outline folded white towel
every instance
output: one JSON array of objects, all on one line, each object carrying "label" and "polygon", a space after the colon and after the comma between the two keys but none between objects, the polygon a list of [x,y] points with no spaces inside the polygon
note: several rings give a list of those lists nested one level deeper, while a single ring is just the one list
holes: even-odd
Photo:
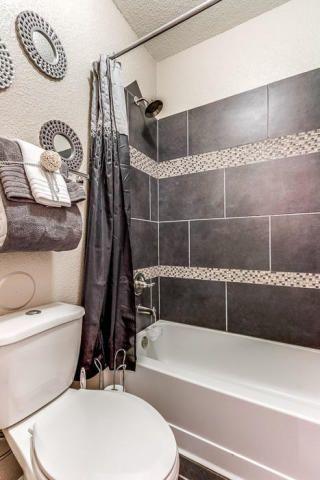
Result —
[{"label": "folded white towel", "polygon": [[43,205],[55,207],[70,207],[71,203],[66,184],[64,179],[60,172],[50,172],[43,169],[40,165],[40,156],[44,150],[30,143],[17,139],[17,141],[22,153],[25,171],[29,182],[32,194],[36,202]]}]

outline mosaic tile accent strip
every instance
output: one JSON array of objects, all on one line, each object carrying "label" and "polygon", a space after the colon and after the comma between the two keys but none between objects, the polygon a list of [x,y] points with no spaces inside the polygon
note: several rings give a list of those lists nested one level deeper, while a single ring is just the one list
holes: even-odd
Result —
[{"label": "mosaic tile accent strip", "polygon": [[145,274],[146,278],[163,277],[206,280],[226,282],[255,284],[303,288],[320,289],[320,274],[293,272],[278,272],[255,270],[221,269],[217,268],[188,267],[172,266],[156,266],[140,270]]},{"label": "mosaic tile accent strip", "polygon": [[148,267],[140,269],[134,271],[134,273],[140,272],[144,274],[147,280],[148,279],[155,278],[159,276],[159,269],[162,268],[158,266],[154,266],[152,267]]},{"label": "mosaic tile accent strip", "polygon": [[188,174],[238,166],[283,158],[320,152],[320,129],[269,139],[259,142],[212,152],[196,155],[184,157],[174,160],[166,161],[158,163],[131,147],[131,164],[135,167],[154,177],[159,179]]},{"label": "mosaic tile accent strip", "polygon": [[130,145],[130,164],[134,167],[155,178],[159,178],[158,177],[159,164],[155,161],[146,155]]}]

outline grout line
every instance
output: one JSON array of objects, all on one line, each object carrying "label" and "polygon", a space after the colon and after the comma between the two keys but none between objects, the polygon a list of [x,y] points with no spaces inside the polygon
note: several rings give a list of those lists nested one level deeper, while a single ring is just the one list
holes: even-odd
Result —
[{"label": "grout line", "polygon": [[160,218],[160,183],[158,178],[157,180],[157,207],[158,205],[157,212],[157,220],[159,224]]},{"label": "grout line", "polygon": [[154,220],[146,219],[145,219],[132,217],[131,220],[146,222],[151,223],[160,223]]},{"label": "grout line", "polygon": [[161,277],[159,275],[158,280],[158,311],[159,309],[158,316],[160,320],[161,316],[161,306],[160,308],[161,303],[160,301],[161,289],[160,285],[161,281]]},{"label": "grout line", "polygon": [[[0,455],[0,464],[9,458],[12,454],[13,456],[13,453],[10,448],[9,450],[5,451],[4,453]],[[5,468],[5,464],[3,463],[3,464]],[[22,478],[23,480],[23,477],[19,477]]]},{"label": "grout line", "polygon": [[191,242],[190,225],[190,220],[188,223],[188,256],[189,268],[191,265]]},{"label": "grout line", "polygon": [[151,186],[151,178],[149,175],[149,216],[151,222],[152,220],[152,203]]},{"label": "grout line", "polygon": [[[158,177],[157,179],[157,196],[158,208],[157,217],[158,223],[160,220],[160,181]],[[159,149],[157,144],[157,146],[157,152]]]},{"label": "grout line", "polygon": [[226,327],[226,331],[228,331],[228,285],[226,281],[225,284],[225,315]]},{"label": "grout line", "polygon": [[160,264],[160,224],[158,221],[157,225],[158,235],[158,240],[157,244],[158,242],[157,248],[158,246],[158,267]]},{"label": "grout line", "polygon": [[[160,191],[159,178],[157,178],[157,204],[158,208],[157,217],[157,222],[158,226],[157,227],[158,243],[157,248],[158,246],[158,267],[160,264],[160,222],[159,224],[160,216]],[[158,306],[157,304],[158,312],[158,318],[160,319],[161,314],[160,307],[160,278],[159,276],[157,277],[158,281]],[[157,161],[159,164],[159,122],[157,119]]]},{"label": "grout line", "polygon": [[272,268],[272,264],[271,247],[271,216],[269,216],[269,269],[271,272]]},{"label": "grout line", "polygon": [[[202,219],[183,219],[179,220],[163,220],[159,221],[160,224],[165,223],[176,223],[187,222],[191,221],[189,222],[200,220],[204,220]],[[211,219],[206,219],[209,220],[213,220],[213,218],[209,218]],[[224,218],[220,218],[218,219],[222,219]],[[214,219],[216,219],[215,217]]]},{"label": "grout line", "polygon": [[223,175],[224,193],[223,192],[224,198],[224,218],[226,218],[226,171],[224,167],[223,171]]},{"label": "grout line", "polygon": [[187,117],[187,156],[189,156],[189,150],[190,152],[189,147],[189,112],[188,110],[186,111]]},{"label": "grout line", "polygon": [[318,215],[320,214],[319,210],[318,212],[302,212],[292,213],[274,214],[269,215],[267,214],[263,215],[259,215],[237,216],[220,217],[198,218],[187,219],[169,220],[161,220],[160,223],[165,223],[184,222],[191,221],[189,222],[198,221],[223,220],[228,219],[226,220],[239,219],[259,218],[280,217],[292,216],[313,215]]},{"label": "grout line", "polygon": [[156,154],[157,162],[159,162],[159,122],[157,119],[157,126],[156,133],[157,137],[156,142],[157,156]]},{"label": "grout line", "polygon": [[[160,233],[159,214],[159,179],[157,179],[157,189],[158,199],[157,197],[158,205],[158,226],[157,230],[158,240],[158,246],[157,244],[158,250],[158,265],[160,265]],[[159,162],[159,121],[157,121],[157,162]]]}]

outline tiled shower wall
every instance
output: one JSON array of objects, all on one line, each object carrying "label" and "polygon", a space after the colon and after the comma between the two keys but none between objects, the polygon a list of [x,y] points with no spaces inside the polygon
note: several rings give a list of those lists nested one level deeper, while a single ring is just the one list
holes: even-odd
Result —
[{"label": "tiled shower wall", "polygon": [[[136,168],[132,166],[130,174],[131,194],[131,235],[134,269],[137,270],[158,265],[158,232],[159,228],[158,219],[158,180],[141,169]],[[137,106],[134,102],[134,96],[141,97],[142,95],[138,85],[135,81],[126,88],[127,107],[129,128],[129,140],[131,148],[134,148],[151,161],[156,162],[158,145],[157,138],[158,123],[156,119],[149,119],[144,116],[144,106]],[[155,285],[149,290],[145,290],[142,296],[136,298],[136,304],[139,304],[150,307],[155,306],[159,313],[159,309],[158,292],[159,294],[158,278],[156,277],[149,280]],[[139,315],[137,319],[137,328],[139,331],[150,324],[150,317]]]},{"label": "tiled shower wall", "polygon": [[[320,348],[320,129],[320,70],[315,70],[162,119],[158,123],[158,140],[156,133],[157,122],[138,128],[129,105],[130,127],[130,142],[132,146],[133,184],[132,194],[133,218],[133,241],[135,269],[147,268],[148,276],[159,276],[160,314],[162,319],[208,327],[301,345]],[[157,182],[159,187],[159,213],[157,209]],[[158,296],[153,294],[152,302],[157,305]],[[135,115],[141,112],[135,107]]]}]

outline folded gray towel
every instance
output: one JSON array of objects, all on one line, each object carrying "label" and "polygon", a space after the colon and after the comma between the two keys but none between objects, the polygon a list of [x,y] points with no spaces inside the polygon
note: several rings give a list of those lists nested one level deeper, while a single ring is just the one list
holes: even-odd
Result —
[{"label": "folded gray towel", "polygon": [[85,200],[86,198],[86,194],[84,189],[82,185],[77,182],[72,181],[69,179],[64,177],[64,178],[66,182],[68,192],[70,197],[71,203],[78,203]]},{"label": "folded gray towel", "polygon": [[[5,194],[10,201],[23,201],[36,203],[32,194],[23,164],[23,159],[21,151],[17,143],[4,138],[0,138],[0,177],[4,190]],[[70,197],[71,203],[77,203],[86,199],[85,191],[82,185],[72,181],[65,177],[68,191]],[[8,165],[3,166],[2,163],[8,163]],[[14,164],[10,163],[11,162],[17,162]],[[21,162],[21,165],[16,164]]]},{"label": "folded gray towel", "polygon": [[[10,201],[21,201],[22,199],[27,202],[35,202],[24,170],[22,154],[18,145],[14,142],[4,138],[0,138],[0,177],[4,190],[5,194]],[[12,162],[21,163],[21,166],[17,164],[9,164]],[[3,163],[8,163],[8,165],[3,166]]]},{"label": "folded gray towel", "polygon": [[0,193],[7,219],[7,235],[0,252],[25,251],[65,251],[75,249],[79,244],[82,234],[82,221],[81,214],[77,205],[74,205],[69,208],[50,208],[36,203],[12,201],[8,200],[1,185],[0,186]]}]

